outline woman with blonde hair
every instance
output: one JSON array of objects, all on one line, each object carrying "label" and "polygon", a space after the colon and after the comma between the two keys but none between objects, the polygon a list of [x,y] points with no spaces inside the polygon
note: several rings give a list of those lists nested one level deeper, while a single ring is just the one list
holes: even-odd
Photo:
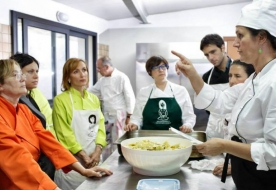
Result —
[{"label": "woman with blonde hair", "polygon": [[[62,84],[63,92],[54,98],[53,109],[53,122],[57,137],[61,144],[69,150],[82,164],[86,168],[90,168],[98,165],[101,161],[102,148],[106,146],[106,137],[104,121],[104,117],[101,111],[100,102],[98,98],[93,94],[89,93],[86,89],[89,82],[89,74],[87,65],[84,60],[76,58],[70,58],[65,62],[63,69]],[[58,170],[55,175],[55,182],[63,189],[76,189],[85,179],[84,177],[73,171],[66,174],[61,170]]]}]

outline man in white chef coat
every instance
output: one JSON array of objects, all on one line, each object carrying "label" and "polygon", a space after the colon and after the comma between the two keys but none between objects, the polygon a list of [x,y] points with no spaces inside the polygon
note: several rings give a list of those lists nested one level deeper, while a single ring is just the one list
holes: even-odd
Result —
[{"label": "man in white chef coat", "polygon": [[102,99],[103,103],[103,111],[105,119],[108,123],[109,126],[112,125],[112,131],[111,129],[112,138],[112,142],[115,142],[124,132],[124,125],[128,124],[130,117],[133,112],[135,105],[135,98],[133,90],[128,76],[123,73],[115,68],[114,68],[113,64],[111,60],[108,56],[103,56],[97,60],[97,70],[102,76],[94,86],[89,89],[90,92],[98,96]]},{"label": "man in white chef coat", "polygon": [[[202,76],[204,82],[210,85],[215,89],[218,90],[222,90],[222,91],[229,87],[229,73],[230,65],[232,61],[227,55],[225,51],[225,45],[224,41],[220,35],[216,34],[207,34],[201,41],[200,48],[201,50],[209,61],[209,62],[213,64],[214,66]],[[219,137],[223,137],[223,131],[220,131],[218,126],[217,128],[218,119],[219,121],[222,116],[218,115],[214,113],[211,113],[208,120],[206,132],[208,134],[207,138]]]}]

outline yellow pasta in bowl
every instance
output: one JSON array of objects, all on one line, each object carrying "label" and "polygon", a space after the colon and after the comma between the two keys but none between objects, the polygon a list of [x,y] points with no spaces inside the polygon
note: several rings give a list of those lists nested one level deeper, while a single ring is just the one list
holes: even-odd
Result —
[{"label": "yellow pasta in bowl", "polygon": [[157,142],[154,142],[150,140],[142,140],[134,143],[129,144],[129,147],[133,149],[146,150],[152,151],[169,150],[173,150],[177,149],[186,148],[186,146],[180,146],[180,144],[179,143],[172,145],[167,141],[163,142],[162,144]]},{"label": "yellow pasta in bowl", "polygon": [[127,139],[121,142],[121,146],[123,155],[129,164],[133,166],[133,170],[137,173],[144,175],[151,176],[162,176],[171,175],[176,173],[180,171],[180,167],[187,161],[191,153],[192,149],[192,142],[188,140],[183,138],[173,137],[137,137],[133,138]]}]

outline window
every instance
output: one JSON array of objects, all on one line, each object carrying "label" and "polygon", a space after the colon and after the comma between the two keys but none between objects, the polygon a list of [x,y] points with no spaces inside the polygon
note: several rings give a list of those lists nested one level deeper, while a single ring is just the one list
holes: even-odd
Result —
[{"label": "window", "polygon": [[54,97],[61,92],[62,69],[65,62],[68,58],[73,57],[84,59],[88,64],[90,72],[90,81],[95,84],[97,77],[96,63],[97,55],[97,33],[73,27],[59,23],[43,19],[14,11],[11,11],[12,19],[12,53],[27,53],[36,58],[39,62],[40,66],[38,87],[50,102],[51,103]]}]

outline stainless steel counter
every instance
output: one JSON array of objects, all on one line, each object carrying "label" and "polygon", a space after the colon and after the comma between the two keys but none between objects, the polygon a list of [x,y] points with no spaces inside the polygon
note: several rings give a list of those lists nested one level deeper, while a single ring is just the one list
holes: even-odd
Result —
[{"label": "stainless steel counter", "polygon": [[[178,179],[180,182],[181,190],[237,190],[234,184],[231,176],[228,176],[225,183],[220,182],[220,177],[215,176],[209,171],[202,171],[195,170],[190,168],[190,165],[186,164],[181,167],[181,171],[176,174],[168,176],[159,177],[145,176],[135,173],[132,168],[128,163],[116,150],[110,156],[103,164],[103,166],[108,168],[113,171],[113,175],[100,178],[90,178],[83,182],[76,190],[135,190],[138,182],[140,179],[159,178],[165,178]],[[219,156],[215,158],[220,158],[223,156]]]}]

